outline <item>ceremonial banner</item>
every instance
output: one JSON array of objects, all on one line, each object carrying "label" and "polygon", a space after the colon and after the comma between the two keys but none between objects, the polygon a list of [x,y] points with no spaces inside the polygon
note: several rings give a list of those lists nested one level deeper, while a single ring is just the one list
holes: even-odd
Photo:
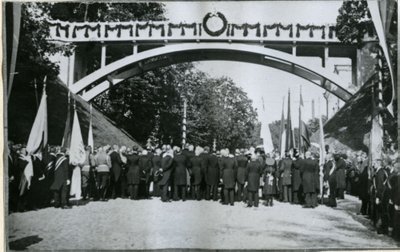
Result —
[{"label": "ceremonial banner", "polygon": [[72,175],[70,195],[72,196],[75,195],[75,199],[81,199],[81,173],[79,165],[85,161],[85,151],[82,137],[81,130],[78,117],[76,110],[74,112],[74,117],[71,137],[70,158],[70,164],[74,165],[75,167]]},{"label": "ceremonial banner", "polygon": [[286,138],[285,127],[284,110],[284,99],[283,97],[282,110],[281,120],[280,131],[280,142],[279,140],[280,147],[279,145],[280,156],[283,157],[285,153],[285,148]]},{"label": "ceremonial banner", "polygon": [[92,106],[90,103],[90,122],[89,126],[88,139],[88,146],[91,146],[92,148],[92,152],[94,149],[94,142],[93,137],[92,120]]},{"label": "ceremonial banner", "polygon": [[76,110],[74,112],[74,117],[72,130],[71,139],[71,145],[69,155],[70,153],[70,164],[77,165],[83,163],[85,160],[85,150],[81,132],[81,130],[78,117]]},{"label": "ceremonial banner", "polygon": [[47,111],[47,96],[45,90],[44,90],[36,117],[29,136],[26,149],[29,155],[33,155],[42,152],[42,150],[47,144],[48,138],[48,134]]},{"label": "ceremonial banner", "polygon": [[288,111],[287,115],[286,132],[286,138],[285,151],[289,151],[289,150],[294,148],[294,136],[292,128],[291,116],[290,107],[290,91],[289,89],[288,96]]},{"label": "ceremonial banner", "polygon": [[11,92],[14,78],[16,65],[20,34],[21,14],[21,7],[22,3],[16,2],[12,4],[12,24],[13,22],[12,47],[10,65],[9,73],[8,92],[8,99],[10,96]]},{"label": "ceremonial banner", "polygon": [[263,96],[262,98],[263,112],[262,117],[264,120],[262,120],[261,126],[261,130],[260,134],[262,139],[263,139],[263,146],[265,153],[270,153],[274,151],[274,147],[273,145],[272,138],[268,122],[264,119],[266,118],[266,114],[265,109]]},{"label": "ceremonial banner", "polygon": [[370,144],[369,153],[371,164],[378,159],[382,159],[383,149],[383,137],[384,135],[382,125],[382,120],[381,115],[377,114],[373,117],[372,121],[372,125],[370,137]]},{"label": "ceremonial banner", "polygon": [[25,189],[29,189],[31,183],[31,179],[33,175],[33,166],[31,156],[41,153],[42,155],[43,150],[46,148],[48,139],[47,109],[47,96],[44,88],[37,115],[36,114],[35,120],[30,133],[26,148],[28,155],[26,156],[26,160],[28,163],[25,168],[23,173],[23,177],[20,184],[20,195],[22,195]]},{"label": "ceremonial banner", "polygon": [[304,107],[304,105],[302,95],[300,90],[300,97],[299,116],[299,140],[298,138],[299,144],[299,151],[302,152],[307,150],[310,146],[310,135],[311,135],[308,129],[306,124],[302,119],[302,110]]}]

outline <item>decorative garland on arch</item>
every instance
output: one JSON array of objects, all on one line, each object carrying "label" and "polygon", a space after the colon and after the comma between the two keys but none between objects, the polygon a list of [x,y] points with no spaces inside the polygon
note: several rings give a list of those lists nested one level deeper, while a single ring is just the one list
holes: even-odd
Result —
[{"label": "decorative garland on arch", "polygon": [[172,29],[181,29],[181,36],[184,36],[185,34],[185,30],[186,28],[190,29],[193,29],[193,35],[196,36],[197,34],[197,25],[198,24],[194,23],[189,24],[183,23],[178,24],[168,23],[168,36],[172,36]]},{"label": "decorative garland on arch", "polygon": [[304,31],[305,30],[310,30],[309,35],[312,38],[314,36],[313,31],[316,30],[322,30],[322,34],[321,38],[324,39],[325,39],[325,25],[320,26],[312,25],[308,25],[304,26],[299,24],[296,24],[297,28],[296,37],[300,37],[300,30]]},{"label": "decorative garland on arch", "polygon": [[336,32],[336,26],[331,26],[333,25],[329,26],[328,31],[328,36],[331,40],[333,37],[333,32]]},{"label": "decorative garland on arch", "polygon": [[[204,31],[209,35],[215,37],[219,36],[223,33],[224,33],[228,26],[228,23],[226,17],[220,12],[215,13],[217,14],[207,13],[206,15],[203,19],[202,25],[203,24]],[[216,31],[212,31],[208,28],[207,23],[210,18],[216,16],[220,18],[222,20],[223,24],[222,28]]]},{"label": "decorative garland on arch", "polygon": [[161,28],[161,36],[164,37],[165,35],[165,31],[164,24],[160,24],[158,25],[147,22],[148,23],[142,24],[136,24],[136,29],[135,36],[138,37],[139,37],[139,30],[143,30],[149,28],[149,37],[152,37],[152,29],[160,30]]},{"label": "decorative garland on arch", "polygon": [[56,36],[59,37],[60,37],[60,30],[63,30],[65,33],[65,37],[68,38],[69,36],[69,30],[70,26],[71,25],[67,24],[63,26],[60,22],[56,23],[51,23],[45,20],[45,23],[51,27],[56,27]]},{"label": "decorative garland on arch", "polygon": [[102,25],[98,24],[94,26],[93,27],[87,24],[83,25],[75,25],[73,31],[72,37],[75,38],[76,38],[76,31],[85,29],[85,33],[84,35],[87,39],[89,36],[89,30],[94,32],[95,31],[97,30],[97,35],[100,39],[101,35],[101,26]]},{"label": "decorative garland on arch", "polygon": [[234,36],[234,33],[235,29],[243,30],[243,36],[246,37],[248,36],[249,30],[250,29],[256,29],[256,36],[259,37],[261,36],[261,32],[260,23],[252,24],[245,23],[241,25],[235,24],[229,24],[228,27],[227,32],[227,36]]},{"label": "decorative garland on arch", "polygon": [[121,36],[121,31],[122,29],[126,30],[129,29],[129,36],[132,37],[133,35],[133,26],[132,24],[126,25],[118,24],[113,27],[110,27],[112,26],[108,24],[106,25],[105,26],[105,36],[107,39],[108,35],[108,31],[113,31],[117,30],[117,37],[120,38]]},{"label": "decorative garland on arch", "polygon": [[293,26],[292,24],[285,26],[280,23],[275,23],[271,25],[264,25],[263,28],[263,37],[267,37],[268,35],[268,30],[276,29],[275,35],[278,37],[280,36],[280,29],[285,30],[289,30],[289,37],[293,38]]}]

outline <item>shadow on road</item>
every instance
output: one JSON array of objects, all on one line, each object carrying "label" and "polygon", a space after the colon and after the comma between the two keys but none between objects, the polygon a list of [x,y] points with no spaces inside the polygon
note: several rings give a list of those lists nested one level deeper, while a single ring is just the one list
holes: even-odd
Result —
[{"label": "shadow on road", "polygon": [[36,235],[32,236],[29,236],[15,240],[16,241],[9,242],[9,249],[14,250],[23,250],[27,249],[28,246],[38,243],[43,240],[43,239]]}]

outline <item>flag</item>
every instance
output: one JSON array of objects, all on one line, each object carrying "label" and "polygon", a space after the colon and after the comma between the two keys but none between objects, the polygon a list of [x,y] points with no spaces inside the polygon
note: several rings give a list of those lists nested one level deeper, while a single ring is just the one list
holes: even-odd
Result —
[{"label": "flag", "polygon": [[320,188],[320,192],[322,196],[322,203],[323,201],[324,194],[323,191],[323,169],[325,162],[325,152],[324,147],[325,149],[324,135],[324,131],[323,127],[322,116],[321,111],[319,111],[319,123],[320,141],[320,146],[319,151],[320,149],[319,168],[319,174]]},{"label": "flag", "polygon": [[307,150],[310,146],[310,133],[306,124],[302,119],[302,110],[304,107],[304,105],[301,90],[300,91],[300,96],[299,115],[299,136],[298,143],[299,151],[300,153]]},{"label": "flag", "polygon": [[[265,153],[269,153],[273,152],[274,148],[273,146],[271,134],[270,130],[269,125],[266,120],[264,120],[262,120],[261,127],[261,137],[263,140],[263,145],[264,151]],[[262,118],[263,116],[263,119],[266,117],[264,102],[264,100],[262,96],[263,113]]]},{"label": "flag", "polygon": [[70,99],[70,95],[68,95],[67,116],[64,132],[61,146],[67,148],[71,147],[70,146],[71,140],[71,110]]},{"label": "flag", "polygon": [[286,132],[286,136],[285,151],[289,151],[289,150],[294,148],[294,136],[293,132],[291,119],[290,104],[290,91],[289,89],[288,96],[288,111],[287,115]]},{"label": "flag", "polygon": [[74,167],[72,175],[71,184],[70,195],[75,196],[74,199],[79,200],[81,199],[81,173],[79,165],[85,162],[86,156],[81,130],[78,117],[76,109],[74,111],[74,115],[72,131],[71,136],[71,145],[69,155],[70,162]]},{"label": "flag", "polygon": [[91,146],[93,151],[94,149],[94,142],[93,137],[92,120],[92,104],[90,104],[90,122],[89,126],[88,139],[88,146]]},{"label": "flag", "polygon": [[285,127],[284,110],[284,99],[283,97],[282,109],[281,122],[279,136],[279,146],[280,156],[283,157],[284,157],[285,151],[285,146],[286,138]]},{"label": "flag", "polygon": [[325,151],[324,132],[323,125],[324,127],[322,120],[322,116],[320,112],[319,119],[319,127],[320,137],[319,135],[320,141],[320,160],[320,166],[325,164]]},{"label": "flag", "polygon": [[6,32],[2,35],[9,34],[13,36],[6,38],[7,47],[6,54],[9,54],[10,56],[6,55],[7,63],[9,66],[9,73],[6,73],[5,80],[8,76],[8,84],[7,82],[8,87],[7,91],[8,99],[10,98],[13,82],[14,77],[15,73],[18,49],[19,45],[20,30],[21,24],[21,9],[22,3],[6,3],[6,14],[5,18],[6,24]]},{"label": "flag", "polygon": [[46,92],[44,87],[43,93],[37,114],[34,121],[28,140],[26,149],[28,154],[25,159],[28,163],[24,169],[24,170],[20,185],[20,196],[24,193],[25,189],[29,189],[31,183],[31,179],[34,173],[33,171],[32,156],[33,155],[43,154],[47,147],[48,135],[47,110],[47,97]]},{"label": "flag", "polygon": [[383,128],[383,123],[382,118],[378,112],[377,105],[376,107],[375,100],[375,94],[373,90],[372,93],[372,114],[371,131],[370,135],[369,152],[369,159],[370,167],[372,167],[373,162],[377,160],[382,158],[383,152],[383,139],[384,135]]},{"label": "flag", "polygon": [[39,107],[38,112],[35,118],[28,140],[26,149],[29,155],[34,155],[42,152],[42,150],[46,147],[48,139],[48,135],[47,112],[47,95],[44,89]]},{"label": "flag", "polygon": [[72,129],[71,138],[71,142],[69,154],[70,164],[74,164],[75,165],[83,163],[85,160],[85,150],[78,117],[76,110],[74,112],[73,126]]},{"label": "flag", "polygon": [[[381,14],[378,1],[376,0],[368,0],[368,8],[370,12],[373,23],[379,40],[379,44],[382,49],[388,66],[391,78],[392,95],[390,103],[387,107],[388,111],[393,115],[394,115],[393,108],[393,100],[395,95],[394,82],[394,76],[392,63],[387,45],[385,34],[384,24],[382,21]],[[386,13],[386,10],[382,10],[385,11]]]}]

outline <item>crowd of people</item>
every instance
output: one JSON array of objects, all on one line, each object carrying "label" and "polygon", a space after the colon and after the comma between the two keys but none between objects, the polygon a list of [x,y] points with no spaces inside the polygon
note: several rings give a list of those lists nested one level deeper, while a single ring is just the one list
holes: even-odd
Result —
[{"label": "crowd of people", "polygon": [[[244,202],[249,207],[259,207],[261,195],[264,206],[273,206],[274,200],[296,204],[301,204],[306,208],[316,208],[320,202],[332,207],[337,207],[337,199],[344,199],[346,193],[359,197],[362,203],[360,213],[373,221],[379,233],[390,234],[400,239],[400,159],[396,157],[373,161],[373,165],[369,165],[367,154],[362,152],[327,153],[324,165],[320,164],[318,154],[307,151],[303,154],[295,150],[289,151],[282,157],[277,153],[264,153],[262,149],[255,148],[230,150],[211,151],[209,147],[203,147],[186,144],[183,149],[176,146],[164,145],[159,148],[149,148],[142,150],[137,147],[101,146],[92,151],[90,146],[86,146],[85,161],[80,164],[70,164],[68,157],[68,149],[61,147],[50,147],[48,155],[28,155],[25,146],[10,143],[8,163],[9,179],[9,212],[33,210],[51,206],[71,209],[72,197],[79,202],[95,200],[105,201],[109,199],[122,198],[134,200],[160,197],[163,202],[182,200],[208,200],[219,201],[225,205],[233,205],[237,202]],[[30,161],[33,166],[33,173],[27,190],[22,190],[21,185],[25,176],[24,169]],[[79,198],[77,191],[71,188],[73,173],[77,168],[80,172],[79,185]]]}]

